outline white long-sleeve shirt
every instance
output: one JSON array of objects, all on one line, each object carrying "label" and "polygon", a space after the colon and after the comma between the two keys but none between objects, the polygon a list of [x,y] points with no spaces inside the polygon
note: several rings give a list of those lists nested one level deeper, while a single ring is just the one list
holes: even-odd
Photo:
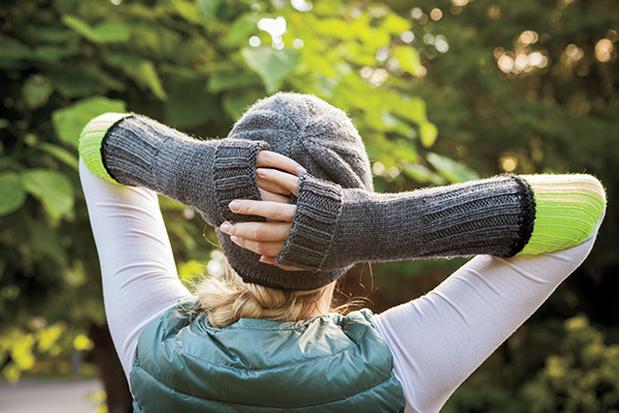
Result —
[{"label": "white long-sleeve shirt", "polygon": [[[605,214],[605,209],[592,235],[580,245],[557,252],[534,256],[518,256],[509,259],[480,254],[470,260],[429,293],[375,315],[374,322],[393,354],[394,372],[402,386],[406,400],[406,413],[424,413],[437,412],[463,381],[470,375],[526,320],[532,315],[568,275],[581,265],[591,250]],[[172,251],[155,192],[145,188],[114,185],[94,175],[80,159],[80,176],[100,262],[105,310],[113,341],[125,373],[129,377],[140,333],[149,321],[191,294],[179,280]]]}]

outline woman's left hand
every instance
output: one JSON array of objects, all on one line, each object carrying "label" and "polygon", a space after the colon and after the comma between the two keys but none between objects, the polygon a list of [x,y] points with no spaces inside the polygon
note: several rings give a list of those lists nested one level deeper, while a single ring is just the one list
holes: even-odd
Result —
[{"label": "woman's left hand", "polygon": [[261,255],[260,262],[273,265],[288,271],[298,271],[303,269],[277,263],[276,258],[289,234],[296,211],[296,205],[289,203],[289,196],[293,195],[298,196],[299,188],[299,182],[298,174],[305,171],[299,164],[283,155],[268,151],[262,151],[258,153],[256,162],[257,168],[257,184],[259,188],[262,200],[258,201],[254,200],[238,199],[230,202],[229,207],[233,212],[244,215],[254,215],[266,218],[267,222],[242,222],[233,224],[228,222],[222,223],[219,229],[226,234],[230,235],[233,242],[241,247]]}]

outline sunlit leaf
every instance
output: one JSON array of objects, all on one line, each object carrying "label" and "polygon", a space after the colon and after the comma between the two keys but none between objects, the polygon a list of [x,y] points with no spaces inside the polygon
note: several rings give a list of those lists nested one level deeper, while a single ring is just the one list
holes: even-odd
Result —
[{"label": "sunlit leaf", "polygon": [[57,171],[41,169],[31,169],[22,173],[21,178],[23,184],[27,191],[40,200],[53,222],[72,213],[74,200],[73,189],[71,183],[65,175]]},{"label": "sunlit leaf", "polygon": [[83,351],[92,349],[94,345],[92,341],[85,335],[83,334],[79,334],[74,338],[73,345],[74,348],[79,351]]},{"label": "sunlit leaf", "polygon": [[268,93],[273,93],[279,88],[283,80],[295,70],[299,61],[299,54],[297,50],[283,49],[285,50],[277,50],[267,46],[255,48],[246,48],[242,50],[242,54],[247,64],[262,78]]},{"label": "sunlit leaf", "polygon": [[61,17],[63,23],[81,35],[93,42],[100,43],[123,42],[129,40],[130,36],[130,31],[128,26],[122,23],[106,21],[98,24],[93,27],[83,20],[77,17],[68,15],[65,15]]},{"label": "sunlit leaf", "polygon": [[250,14],[243,14],[242,16],[236,19],[230,28],[224,39],[225,43],[231,45],[246,45],[250,35],[257,31],[257,23],[259,19],[259,16]]},{"label": "sunlit leaf", "polygon": [[405,174],[413,179],[417,182],[422,183],[430,183],[436,185],[442,185],[448,182],[444,178],[439,175],[423,165],[420,164],[406,163],[402,169]]},{"label": "sunlit leaf", "polygon": [[455,183],[467,181],[475,179],[479,179],[479,175],[476,172],[462,164],[448,157],[434,153],[430,153],[425,157],[428,161],[438,172],[442,176],[452,183]]},{"label": "sunlit leaf", "polygon": [[397,46],[393,48],[393,56],[402,70],[416,77],[420,72],[421,64],[419,55],[418,51],[414,48],[410,46]]},{"label": "sunlit leaf", "polygon": [[208,91],[215,93],[227,90],[234,90],[241,89],[250,85],[255,85],[260,83],[260,78],[253,73],[241,72],[232,73],[224,72],[216,72],[209,77],[208,86]]},{"label": "sunlit leaf", "polygon": [[58,340],[61,336],[65,328],[60,324],[56,324],[42,329],[37,332],[38,338],[38,351],[45,352],[49,351],[52,347]]},{"label": "sunlit leaf", "polygon": [[90,98],[81,100],[69,106],[58,109],[52,113],[52,121],[57,134],[61,140],[77,147],[81,131],[86,124],[93,118],[98,115],[107,112],[126,112],[125,102],[117,100],[112,100],[102,96],[97,96]]},{"label": "sunlit leaf", "polygon": [[390,13],[382,22],[381,27],[390,33],[399,34],[409,29],[411,25],[409,20],[394,13]]},{"label": "sunlit leaf", "polygon": [[420,139],[423,146],[427,148],[432,146],[435,142],[437,138],[438,134],[438,130],[436,126],[432,123],[428,122],[424,122],[419,126],[420,132]]},{"label": "sunlit leaf", "polygon": [[26,196],[26,191],[18,175],[14,173],[2,173],[0,176],[0,216],[8,214],[22,206]]},{"label": "sunlit leaf", "polygon": [[189,260],[189,261],[182,263],[179,267],[178,271],[179,277],[182,281],[186,282],[190,282],[195,280],[201,277],[205,274],[206,270],[206,265],[200,261],[194,260]]}]

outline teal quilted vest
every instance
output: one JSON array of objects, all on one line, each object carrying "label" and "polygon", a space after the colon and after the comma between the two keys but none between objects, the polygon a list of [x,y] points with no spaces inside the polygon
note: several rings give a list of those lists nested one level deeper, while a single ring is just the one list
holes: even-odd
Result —
[{"label": "teal quilted vest", "polygon": [[150,322],[139,337],[136,357],[130,376],[135,412],[155,413],[162,412],[205,413],[273,412],[320,413],[354,412],[358,413],[403,412],[405,404],[401,386],[393,374],[391,352],[371,322],[372,312],[368,309],[354,311],[344,316],[333,313],[297,322],[285,322],[262,319],[243,318],[226,328],[214,328],[209,324],[205,315],[197,310],[196,300],[192,300],[178,305]]}]

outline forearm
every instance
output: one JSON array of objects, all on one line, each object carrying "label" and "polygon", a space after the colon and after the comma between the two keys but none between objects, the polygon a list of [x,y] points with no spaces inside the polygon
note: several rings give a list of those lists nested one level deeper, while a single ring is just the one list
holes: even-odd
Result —
[{"label": "forearm", "polygon": [[255,159],[257,152],[268,147],[265,142],[234,139],[198,140],[147,117],[133,114],[106,114],[91,121],[84,130],[80,142],[80,152],[86,160],[94,158],[88,165],[93,172],[111,182],[148,188],[184,203],[196,209],[207,222],[217,226],[224,220],[234,218],[224,206],[234,198],[259,199],[255,178]]},{"label": "forearm", "polygon": [[548,175],[505,175],[462,183],[393,194],[378,194],[355,189],[344,189],[336,185],[310,177],[304,177],[301,186],[297,213],[291,232],[278,259],[280,263],[322,270],[342,267],[364,261],[387,261],[431,257],[448,257],[484,254],[506,257],[522,254],[537,254],[564,249],[578,244],[589,236],[606,202],[604,187],[594,176],[582,174]]}]

